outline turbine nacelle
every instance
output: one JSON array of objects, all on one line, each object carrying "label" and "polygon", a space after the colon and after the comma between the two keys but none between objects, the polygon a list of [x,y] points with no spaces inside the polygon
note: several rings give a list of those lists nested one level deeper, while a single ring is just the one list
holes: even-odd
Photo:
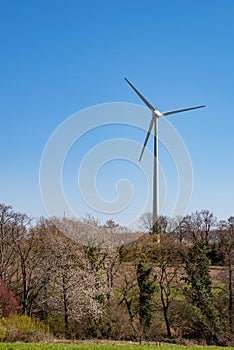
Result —
[{"label": "turbine nacelle", "polygon": [[155,109],[153,113],[152,114],[153,117],[155,117],[159,118],[163,116],[163,113],[156,109]]}]

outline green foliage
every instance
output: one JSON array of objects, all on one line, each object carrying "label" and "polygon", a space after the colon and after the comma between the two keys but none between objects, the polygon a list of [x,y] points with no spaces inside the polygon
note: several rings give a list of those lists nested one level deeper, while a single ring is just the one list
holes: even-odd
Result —
[{"label": "green foliage", "polygon": [[34,341],[40,341],[48,338],[49,334],[45,325],[38,321],[34,321],[29,317],[25,315],[12,315],[7,318],[0,318],[0,341],[13,341],[11,342],[19,341],[23,341],[27,342]]},{"label": "green foliage", "polygon": [[3,322],[0,322],[0,342],[4,341],[6,339],[6,335],[7,329],[5,325],[4,326]]},{"label": "green foliage", "polygon": [[206,245],[202,242],[198,242],[189,248],[187,254],[183,254],[187,276],[183,278],[187,285],[184,290],[187,300],[191,303],[190,307],[192,314],[192,318],[194,326],[194,330],[192,336],[196,338],[200,338],[204,337],[208,342],[215,342],[218,338],[218,334],[222,329],[219,315],[214,305],[211,287],[211,278],[209,272],[209,261],[206,255]]},{"label": "green foliage", "polygon": [[58,316],[53,317],[49,316],[46,321],[46,322],[48,325],[50,331],[55,337],[60,338],[64,338],[66,334],[66,325],[64,322],[63,318]]},{"label": "green foliage", "polygon": [[187,256],[184,255],[185,267],[187,275],[184,279],[188,286],[186,289],[186,295],[190,298],[191,302],[197,306],[202,309],[206,308],[208,302],[210,302],[212,298],[211,289],[211,279],[209,273],[209,263],[208,259],[206,255],[206,251],[205,247],[203,243],[197,243],[190,247],[188,251]]},{"label": "green foliage", "polygon": [[139,290],[139,314],[140,324],[141,324],[143,328],[143,332],[145,333],[150,326],[152,317],[152,297],[155,290],[154,279],[152,281],[151,276],[152,268],[147,268],[141,261],[137,266],[137,278]]}]

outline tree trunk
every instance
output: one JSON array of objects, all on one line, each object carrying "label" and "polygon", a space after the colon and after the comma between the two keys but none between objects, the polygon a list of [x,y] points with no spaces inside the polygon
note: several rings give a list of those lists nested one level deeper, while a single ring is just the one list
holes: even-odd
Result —
[{"label": "tree trunk", "polygon": [[68,308],[67,299],[66,281],[65,277],[63,276],[62,280],[63,296],[64,315],[64,317],[65,333],[65,337],[68,338],[70,337],[69,324]]},{"label": "tree trunk", "polygon": [[23,258],[21,256],[21,264],[22,278],[23,288],[22,305],[22,314],[27,314],[27,282],[27,275],[25,266],[25,262]]},{"label": "tree trunk", "polygon": [[229,303],[228,307],[229,315],[229,326],[231,334],[233,333],[233,284],[232,267],[231,260],[230,258],[228,263],[229,273]]},{"label": "tree trunk", "polygon": [[167,335],[170,339],[171,337],[171,333],[170,324],[168,316],[168,309],[169,305],[168,301],[164,299],[164,290],[163,286],[160,286],[161,294],[161,299],[163,307],[163,311],[165,323],[167,332]]}]

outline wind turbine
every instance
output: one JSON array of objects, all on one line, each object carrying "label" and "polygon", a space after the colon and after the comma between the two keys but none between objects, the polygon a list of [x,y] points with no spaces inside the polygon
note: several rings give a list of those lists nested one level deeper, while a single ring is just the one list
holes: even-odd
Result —
[{"label": "wind turbine", "polygon": [[133,85],[127,78],[124,78],[126,81],[150,110],[152,111],[152,116],[148,130],[139,159],[140,162],[142,157],[150,135],[154,126],[154,161],[153,192],[153,232],[158,233],[159,228],[158,224],[159,214],[159,189],[158,158],[158,119],[161,117],[196,109],[205,107],[205,105],[198,106],[181,109],[177,110],[173,110],[165,112],[161,112],[154,107]]}]

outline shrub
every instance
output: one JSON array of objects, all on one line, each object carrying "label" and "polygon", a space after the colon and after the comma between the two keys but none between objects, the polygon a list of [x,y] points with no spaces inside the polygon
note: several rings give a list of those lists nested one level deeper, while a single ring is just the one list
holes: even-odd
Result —
[{"label": "shrub", "polygon": [[0,323],[0,341],[6,341],[10,342],[19,341],[32,342],[41,341],[50,338],[48,331],[45,325],[41,322],[32,320],[29,316],[23,315],[22,316],[16,315],[12,315],[7,318],[1,318]]},{"label": "shrub", "polygon": [[0,316],[7,317],[13,312],[20,308],[19,307],[15,294],[11,291],[9,289],[5,283],[1,280],[0,281]]},{"label": "shrub", "polygon": [[4,341],[6,337],[6,328],[0,321],[0,342]]}]

